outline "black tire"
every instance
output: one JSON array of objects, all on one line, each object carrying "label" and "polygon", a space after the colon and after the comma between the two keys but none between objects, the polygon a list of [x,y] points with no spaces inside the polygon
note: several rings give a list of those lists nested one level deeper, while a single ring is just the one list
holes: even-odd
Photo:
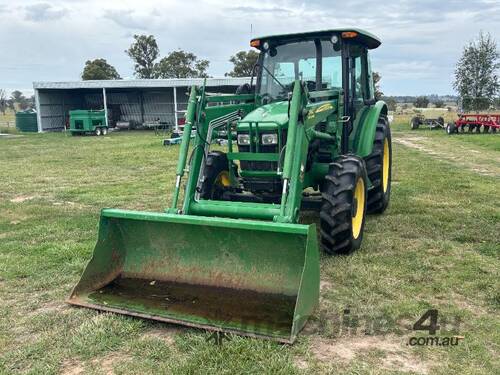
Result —
[{"label": "black tire", "polygon": [[457,130],[454,123],[448,123],[446,127],[446,133],[449,135],[451,135],[457,132]]},{"label": "black tire", "polygon": [[103,127],[102,130],[102,134],[103,136],[107,135],[108,131],[109,130],[105,127]]},{"label": "black tire", "polygon": [[418,129],[420,124],[420,121],[418,117],[413,117],[410,122],[411,129],[414,130]]},{"label": "black tire", "polygon": [[219,151],[213,151],[208,154],[204,168],[202,178],[202,182],[199,190],[201,199],[221,200],[224,191],[224,187],[228,186],[227,180],[229,178],[227,154]]},{"label": "black tire", "polygon": [[[392,165],[392,142],[391,133],[389,125],[385,119],[380,118],[376,130],[372,153],[365,158],[365,161],[368,177],[372,184],[372,188],[368,190],[367,212],[370,214],[380,214],[384,212],[389,205],[391,189]],[[387,177],[384,185],[384,161],[388,162]],[[388,152],[388,159],[384,159],[385,152]],[[387,149],[384,147],[387,140]]]},{"label": "black tire", "polygon": [[437,118],[437,122],[442,126],[444,126],[444,118],[440,116],[440,117]]},{"label": "black tire", "polygon": [[[366,190],[368,181],[364,161],[359,157],[352,155],[344,155],[337,158],[330,164],[328,174],[325,178],[322,191],[322,203],[320,213],[320,239],[323,250],[328,254],[345,254],[357,249],[361,246],[366,213],[367,194]],[[357,187],[359,196],[359,202],[355,197]]]},{"label": "black tire", "polygon": [[99,127],[95,129],[95,134],[96,136],[100,136],[102,134],[101,127],[100,129]]}]

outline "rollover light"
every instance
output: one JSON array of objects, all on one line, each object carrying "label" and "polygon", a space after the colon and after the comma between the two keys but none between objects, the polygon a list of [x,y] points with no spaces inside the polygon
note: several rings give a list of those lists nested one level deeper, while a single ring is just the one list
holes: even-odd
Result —
[{"label": "rollover light", "polygon": [[256,47],[256,48],[260,46],[260,40],[253,40],[250,42],[250,46],[252,47]]},{"label": "rollover light", "polygon": [[342,38],[355,38],[358,34],[357,32],[351,31],[345,31],[347,32],[342,32]]}]

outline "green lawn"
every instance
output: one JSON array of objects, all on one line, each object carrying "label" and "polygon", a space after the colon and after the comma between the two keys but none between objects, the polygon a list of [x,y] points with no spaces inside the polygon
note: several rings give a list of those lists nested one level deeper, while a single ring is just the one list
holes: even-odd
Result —
[{"label": "green lawn", "polygon": [[[395,125],[393,192],[391,205],[385,215],[368,217],[363,247],[351,256],[322,258],[321,272],[322,288],[320,307],[294,346],[289,346],[263,340],[235,337],[218,347],[208,340],[209,334],[203,331],[71,307],[63,303],[91,256],[96,237],[99,212],[103,206],[158,211],[168,205],[174,181],[177,146],[166,149],[152,132],[131,132],[113,133],[105,137],[71,137],[64,134],[34,134],[16,138],[0,138],[0,346],[0,373],[142,374],[154,372],[187,374],[204,373],[232,374],[237,373],[344,373],[348,374],[409,373],[447,374],[451,373],[492,374],[499,369],[500,345],[499,240],[500,220],[499,175],[495,175],[494,164],[500,165],[499,137],[486,135],[449,137],[443,132],[418,131],[425,147],[436,149],[441,154],[433,155],[398,141],[417,137],[402,125]],[[413,323],[429,308],[438,308],[441,328],[437,336],[464,336],[455,347],[419,347],[406,345],[409,337],[426,335],[410,330]],[[443,156],[453,152],[459,144],[495,159],[487,174]],[[339,330],[339,322],[345,308],[361,322],[379,323],[366,334],[361,329]],[[455,319],[461,319],[459,330],[450,331]]]}]

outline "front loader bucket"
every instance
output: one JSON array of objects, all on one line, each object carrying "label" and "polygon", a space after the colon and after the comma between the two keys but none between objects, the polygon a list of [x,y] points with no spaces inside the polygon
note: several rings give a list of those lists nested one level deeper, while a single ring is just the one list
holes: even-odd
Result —
[{"label": "front loader bucket", "polygon": [[258,221],[107,209],[102,211],[98,241],[91,260],[68,300],[71,304],[189,326],[259,337],[271,338],[281,342],[292,343],[317,304],[319,297],[319,260],[315,225],[286,224]]}]

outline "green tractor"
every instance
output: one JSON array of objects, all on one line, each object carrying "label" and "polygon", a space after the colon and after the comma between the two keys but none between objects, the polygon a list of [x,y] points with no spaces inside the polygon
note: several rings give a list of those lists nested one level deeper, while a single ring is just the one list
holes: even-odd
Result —
[{"label": "green tractor", "polygon": [[[260,50],[260,56],[254,70],[255,82],[240,87],[235,95],[207,93],[204,86],[191,88],[171,207],[161,213],[106,209],[102,210],[98,240],[93,257],[68,300],[70,304],[206,329],[274,339],[291,344],[319,302],[319,247],[328,254],[346,254],[361,246],[366,213],[382,213],[388,206],[391,188],[391,136],[385,103],[375,100],[373,82],[368,50],[379,47],[380,41],[374,36],[357,28],[321,31],[253,38],[250,45]],[[319,211],[319,226],[301,223],[301,213],[307,210]],[[225,147],[214,145],[219,139],[225,139]],[[196,137],[191,141],[191,130],[196,130]]]}]

